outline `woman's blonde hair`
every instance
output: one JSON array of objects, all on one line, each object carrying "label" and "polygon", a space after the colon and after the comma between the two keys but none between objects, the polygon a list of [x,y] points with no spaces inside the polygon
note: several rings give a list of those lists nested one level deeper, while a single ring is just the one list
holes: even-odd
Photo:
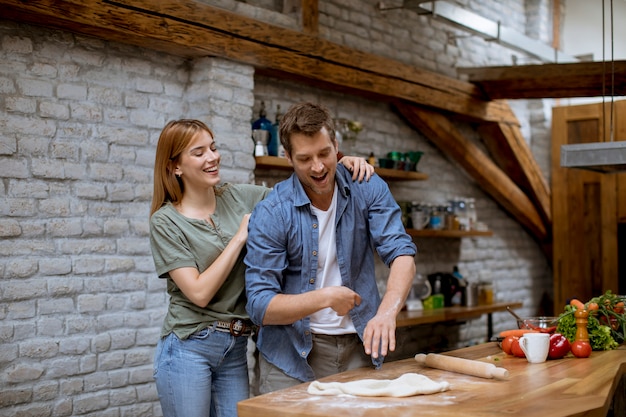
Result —
[{"label": "woman's blonde hair", "polygon": [[187,147],[195,136],[202,131],[206,131],[213,137],[213,133],[206,124],[198,120],[186,119],[181,119],[169,122],[163,129],[160,135],[156,150],[154,170],[154,185],[150,216],[166,203],[171,202],[175,204],[181,201],[184,191],[183,183],[175,174],[175,169],[181,154]]}]

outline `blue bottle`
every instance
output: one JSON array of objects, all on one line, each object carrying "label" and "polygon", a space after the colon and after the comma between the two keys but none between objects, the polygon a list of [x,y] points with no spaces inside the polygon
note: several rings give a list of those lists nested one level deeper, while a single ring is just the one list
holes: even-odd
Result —
[{"label": "blue bottle", "polygon": [[280,105],[279,103],[277,106],[275,123],[271,125],[270,137],[268,145],[268,155],[273,156],[285,156],[280,154],[280,147],[281,147],[280,143],[279,126],[282,115]]},{"label": "blue bottle", "polygon": [[452,301],[452,305],[467,305],[467,282],[460,273],[458,267],[456,264],[453,268],[452,276],[457,280],[454,291],[451,301]]}]

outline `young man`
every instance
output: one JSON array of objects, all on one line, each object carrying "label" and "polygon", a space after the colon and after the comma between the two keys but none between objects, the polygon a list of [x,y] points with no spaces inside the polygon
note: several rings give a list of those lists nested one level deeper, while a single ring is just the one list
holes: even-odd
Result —
[{"label": "young man", "polygon": [[[281,120],[280,131],[281,142],[294,172],[290,178],[278,184],[266,199],[256,206],[250,219],[246,259],[246,291],[248,299],[247,309],[253,321],[261,326],[257,346],[260,352],[260,393],[266,393],[373,363],[379,368],[386,354],[395,349],[396,316],[404,304],[415,273],[414,257],[417,249],[401,223],[401,211],[381,177],[374,176],[367,182],[353,182],[349,171],[337,163],[337,145],[332,117],[325,107],[309,103],[302,103],[291,107]],[[374,248],[390,270],[386,293],[381,301],[376,283]]]}]

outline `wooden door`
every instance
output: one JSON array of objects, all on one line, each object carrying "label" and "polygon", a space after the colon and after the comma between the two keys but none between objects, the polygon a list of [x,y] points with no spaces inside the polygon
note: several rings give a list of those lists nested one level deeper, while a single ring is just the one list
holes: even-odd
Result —
[{"label": "wooden door", "polygon": [[[604,174],[578,169],[560,168],[560,148],[562,144],[575,144],[610,140],[610,103],[599,104],[553,108],[552,124],[552,167],[553,253],[554,300],[555,314],[559,314],[569,299],[576,298],[586,301],[609,290],[619,294],[618,275],[618,219],[626,222],[626,174]],[[614,102],[614,140],[626,140],[626,101]]]}]

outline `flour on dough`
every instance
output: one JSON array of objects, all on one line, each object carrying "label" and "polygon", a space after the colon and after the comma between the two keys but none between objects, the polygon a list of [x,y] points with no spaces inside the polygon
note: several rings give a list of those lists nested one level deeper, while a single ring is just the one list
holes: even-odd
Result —
[{"label": "flour on dough", "polygon": [[431,394],[445,391],[449,389],[449,383],[444,381],[440,382],[436,382],[423,375],[415,373],[407,373],[395,379],[389,380],[364,379],[342,383],[338,382],[332,382],[324,383],[317,381],[311,382],[308,388],[308,393],[314,395],[337,395],[346,394],[358,396],[377,397],[387,396],[390,397],[404,397],[425,394]]}]

